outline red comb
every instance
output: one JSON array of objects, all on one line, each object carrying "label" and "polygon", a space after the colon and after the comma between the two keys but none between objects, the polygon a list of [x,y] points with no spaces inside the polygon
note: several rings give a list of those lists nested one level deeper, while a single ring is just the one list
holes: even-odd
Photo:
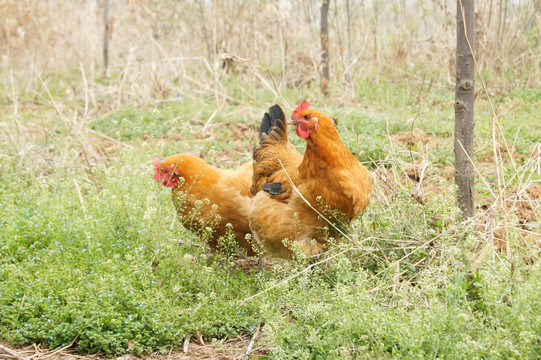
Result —
[{"label": "red comb", "polygon": [[307,101],[305,101],[299,105],[293,112],[291,118],[294,119],[298,118],[299,113],[309,108],[310,107],[310,103]]},{"label": "red comb", "polygon": [[156,181],[160,181],[160,168],[161,160],[160,162],[159,158],[154,158],[152,162],[154,166],[154,177]]}]

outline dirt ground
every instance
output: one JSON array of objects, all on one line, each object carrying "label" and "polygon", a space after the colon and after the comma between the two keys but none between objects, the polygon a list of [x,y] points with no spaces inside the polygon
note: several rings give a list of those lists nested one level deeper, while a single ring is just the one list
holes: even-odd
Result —
[{"label": "dirt ground", "polygon": [[200,343],[191,342],[185,345],[183,349],[175,349],[166,354],[162,354],[158,352],[137,356],[129,354],[117,357],[108,358],[99,354],[91,355],[85,355],[79,354],[69,348],[49,349],[36,344],[24,347],[18,347],[4,342],[0,342],[0,359],[7,359],[28,360],[32,359],[45,360],[78,360],[82,359],[107,360],[179,360],[197,359],[226,360],[255,359],[268,353],[268,351],[262,343],[261,338],[257,338],[251,343],[252,337],[245,336],[220,342],[200,344]]}]

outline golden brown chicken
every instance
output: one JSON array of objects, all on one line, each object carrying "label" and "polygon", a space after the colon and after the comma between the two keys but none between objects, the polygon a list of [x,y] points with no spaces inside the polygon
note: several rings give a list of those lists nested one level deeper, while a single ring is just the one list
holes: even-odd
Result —
[{"label": "golden brown chicken", "polygon": [[[327,236],[338,237],[338,232],[319,216],[312,206],[332,222],[338,222],[335,212],[337,210],[349,221],[360,215],[369,203],[371,188],[370,177],[367,170],[347,148],[342,141],[334,124],[325,114],[311,109],[309,102],[303,102],[293,113],[291,118],[297,135],[305,139],[307,144],[304,156],[300,155],[288,140],[285,115],[278,105],[273,105],[262,120],[259,143],[254,149],[253,179],[250,190],[254,196],[251,204],[249,217],[251,230],[255,238],[269,254],[287,258],[292,256],[291,246],[284,243],[297,244],[305,255],[310,256],[325,251]],[[302,196],[292,188],[291,180]],[[323,227],[328,227],[330,231],[325,231]]]},{"label": "golden brown chicken", "polygon": [[175,154],[161,161],[157,158],[153,160],[155,175],[155,180],[168,187],[172,187],[172,199],[180,219],[184,226],[195,233],[200,234],[209,228],[213,230],[209,240],[209,246],[214,250],[218,245],[218,239],[222,236],[231,234],[242,248],[246,249],[248,255],[255,255],[252,247],[245,238],[250,232],[248,221],[248,215],[251,198],[249,188],[252,177],[252,163],[248,162],[233,170],[216,168],[208,164],[199,158],[188,154]]}]

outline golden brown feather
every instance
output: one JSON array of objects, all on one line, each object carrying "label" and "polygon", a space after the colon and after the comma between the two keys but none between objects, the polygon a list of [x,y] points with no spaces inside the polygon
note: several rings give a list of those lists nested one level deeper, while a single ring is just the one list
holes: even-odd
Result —
[{"label": "golden brown feather", "polygon": [[[328,225],[291,187],[288,180],[288,175],[299,191],[310,204],[333,221],[339,221],[327,210],[332,209],[340,211],[348,221],[360,215],[369,202],[371,187],[369,173],[343,143],[333,122],[324,114],[309,108],[309,103],[305,102],[293,113],[292,118],[297,134],[306,140],[307,146],[304,156],[300,155],[287,140],[287,130],[284,119],[277,121],[267,137],[262,136],[262,140],[254,152],[254,173],[250,192],[255,195],[250,208],[250,226],[254,236],[270,254],[282,257],[290,257],[292,253],[283,243],[284,238],[297,243],[308,257],[326,250],[325,238],[327,234],[321,229]],[[265,183],[280,182],[286,191],[278,195],[274,195],[265,190]],[[336,238],[339,234],[331,229],[330,235]],[[281,160],[284,166],[280,165],[277,159]]]},{"label": "golden brown feather", "polygon": [[[198,234],[207,227],[213,227],[213,232],[208,244],[212,249],[216,249],[219,237],[232,233],[239,245],[247,251],[249,255],[255,255],[252,247],[245,238],[250,232],[248,221],[249,207],[252,195],[249,190],[252,177],[252,163],[248,162],[233,170],[216,168],[208,164],[199,158],[188,154],[175,154],[162,161],[154,159],[155,173],[155,179],[165,186],[172,187],[172,198],[179,217],[185,227]],[[232,232],[227,226],[228,222],[233,228]]]}]

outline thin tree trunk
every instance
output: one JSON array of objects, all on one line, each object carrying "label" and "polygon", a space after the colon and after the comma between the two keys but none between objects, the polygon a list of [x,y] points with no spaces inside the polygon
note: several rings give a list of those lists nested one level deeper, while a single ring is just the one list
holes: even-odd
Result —
[{"label": "thin tree trunk", "polygon": [[504,44],[503,40],[506,39],[506,24],[508,16],[507,14],[508,12],[508,0],[505,0],[505,2],[503,14],[502,24],[501,39],[500,37],[499,42],[502,46]]},{"label": "thin tree trunk", "polygon": [[207,59],[210,65],[213,63],[212,58],[212,53],[211,49],[210,40],[207,29],[206,24],[207,23],[204,11],[203,2],[201,0],[197,1],[197,5],[198,3],[200,13],[201,21],[203,29],[203,34],[207,51]]},{"label": "thin tree trunk", "polygon": [[457,197],[458,205],[462,212],[463,220],[472,217],[475,211],[474,202],[474,169],[473,165],[474,125],[474,84],[475,66],[474,62],[475,40],[475,31],[474,27],[475,17],[474,0],[457,0],[457,35],[456,68],[455,116],[454,146],[455,158],[455,182],[458,188]]},{"label": "thin tree trunk", "polygon": [[109,57],[108,45],[109,37],[109,0],[104,0],[104,4],[103,19],[104,23],[103,46],[103,78],[107,78],[108,63],[109,61],[108,57]]},{"label": "thin tree trunk", "polygon": [[490,0],[489,11],[487,26],[487,29],[490,30],[491,21],[492,17],[493,7],[493,0]]},{"label": "thin tree trunk", "polygon": [[373,40],[374,52],[373,56],[374,64],[377,70],[378,54],[378,44],[377,37],[378,17],[378,9],[379,5],[377,0],[373,0],[373,8],[374,12],[373,23]]},{"label": "thin tree trunk", "polygon": [[497,28],[497,34],[496,39],[497,43],[500,43],[501,28],[502,18],[503,4],[502,6],[503,0],[500,0],[499,3],[498,21]]},{"label": "thin tree trunk", "polygon": [[352,62],[353,57],[352,44],[352,31],[351,16],[350,1],[346,0],[347,24],[348,22],[347,28],[348,36],[348,40],[347,61],[348,61],[347,65],[350,66]]},{"label": "thin tree trunk", "polygon": [[343,64],[345,63],[344,56],[344,48],[341,37],[340,32],[341,34],[341,28],[338,16],[338,8],[337,1],[335,1],[334,14],[334,24],[335,32],[339,49],[339,53]]},{"label": "thin tree trunk", "polygon": [[329,49],[328,26],[328,16],[329,4],[330,0],[323,0],[321,11],[321,46],[322,50],[321,59],[321,92],[326,95],[328,94],[329,72]]}]

